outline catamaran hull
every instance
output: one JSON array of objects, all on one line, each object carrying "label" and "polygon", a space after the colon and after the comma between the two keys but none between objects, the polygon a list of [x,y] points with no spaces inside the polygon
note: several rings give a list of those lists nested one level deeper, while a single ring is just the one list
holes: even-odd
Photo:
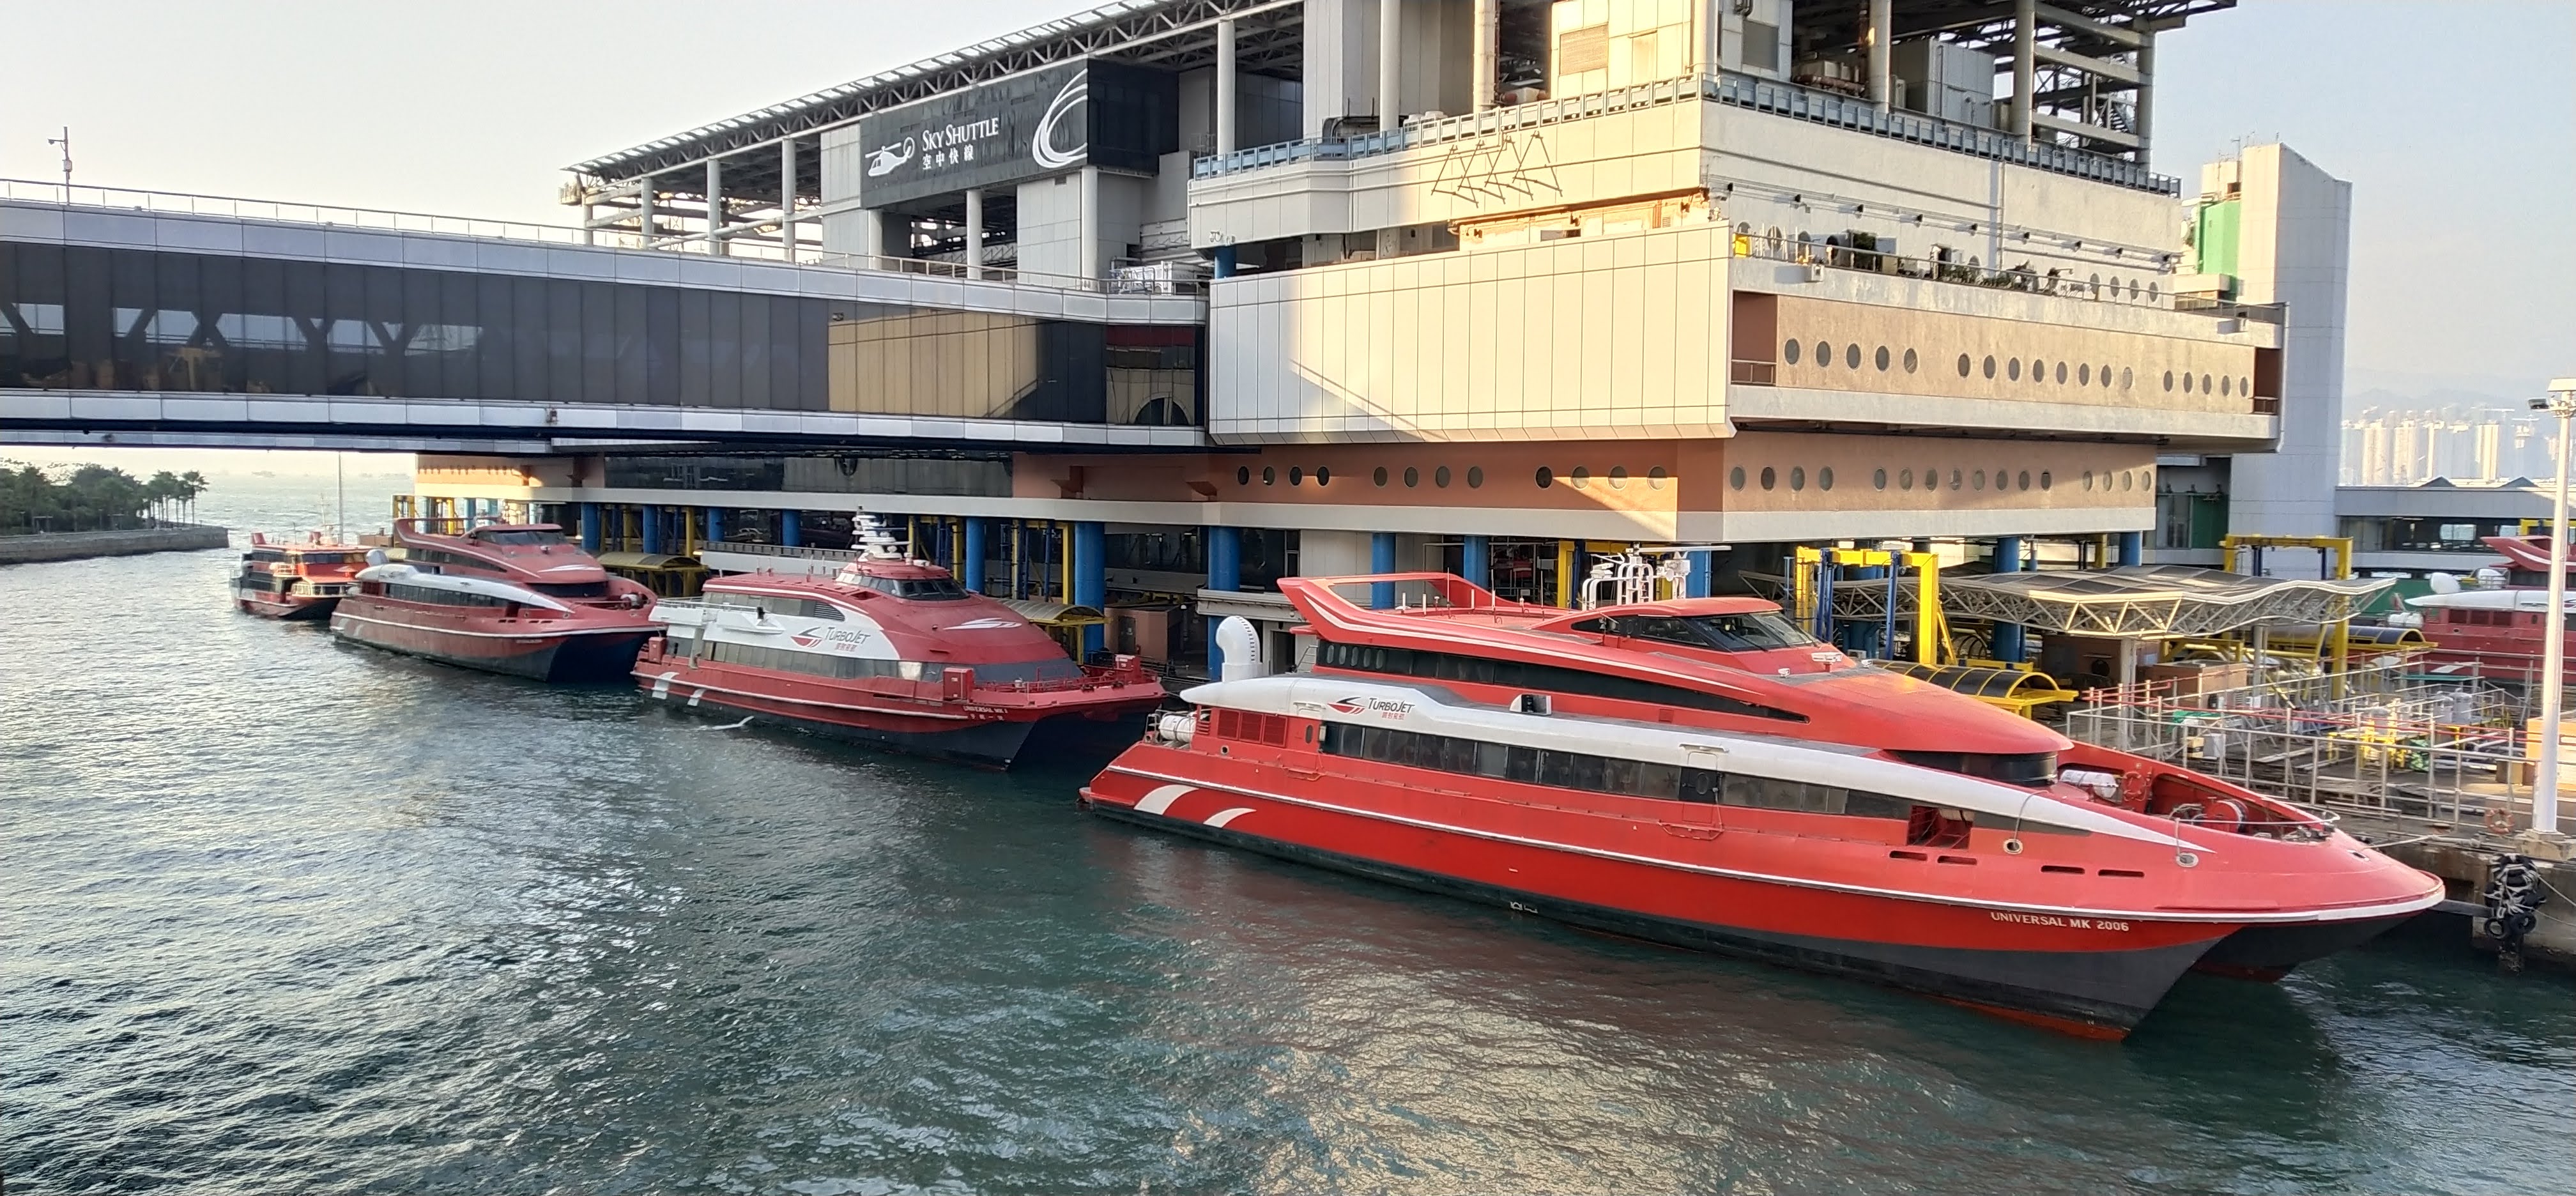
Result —
[{"label": "catamaran hull", "polygon": [[347,604],[332,616],[331,628],[335,635],[350,642],[467,668],[550,683],[612,682],[626,675],[645,641],[655,632],[650,627],[547,635],[507,635],[418,626],[373,611],[352,611]]},{"label": "catamaran hull", "polygon": [[2089,1037],[2123,1038],[2206,952],[2237,929],[2235,924],[2096,920],[2024,914],[1972,905],[1844,892],[1709,874],[1644,859],[1620,860],[1502,836],[1466,835],[1313,809],[1221,787],[1166,785],[1113,768],[1082,793],[1087,807],[1110,817],[1287,859],[1668,945],[1746,957],[1913,990]]}]

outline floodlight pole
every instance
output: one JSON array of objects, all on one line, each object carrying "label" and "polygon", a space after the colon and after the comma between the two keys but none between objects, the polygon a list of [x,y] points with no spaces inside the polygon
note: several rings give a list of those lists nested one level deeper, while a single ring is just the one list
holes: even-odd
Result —
[{"label": "floodlight pole", "polygon": [[2556,483],[2554,491],[2551,547],[2544,634],[2540,756],[2535,777],[2531,831],[2536,835],[2556,833],[2565,647],[2568,492],[2570,477],[2571,417],[2576,417],[2576,378],[2560,378],[2551,382],[2549,398],[2533,403],[2550,411],[2558,420]]}]

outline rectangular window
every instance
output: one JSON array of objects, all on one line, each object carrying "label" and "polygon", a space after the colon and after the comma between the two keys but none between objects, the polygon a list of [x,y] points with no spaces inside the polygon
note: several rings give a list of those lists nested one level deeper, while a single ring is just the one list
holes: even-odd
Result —
[{"label": "rectangular window", "polygon": [[1608,25],[1597,25],[1567,31],[1558,39],[1556,71],[1560,74],[1573,74],[1606,69],[1608,62]]}]

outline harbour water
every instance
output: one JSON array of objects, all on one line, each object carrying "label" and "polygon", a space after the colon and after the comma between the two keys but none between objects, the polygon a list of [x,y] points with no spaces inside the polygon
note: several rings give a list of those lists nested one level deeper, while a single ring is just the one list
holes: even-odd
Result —
[{"label": "harbour water", "polygon": [[2125,1045],[2078,1041],[1870,987],[1635,944],[1142,832],[1077,813],[1070,767],[984,775],[666,713],[620,688],[553,689],[381,656],[227,610],[228,554],[196,552],[0,569],[0,1077],[0,1164],[16,1192],[1598,1192],[2560,1192],[2576,1169],[2576,984],[2548,975],[2506,979],[2447,947],[2384,943],[2263,986],[2194,977]]}]

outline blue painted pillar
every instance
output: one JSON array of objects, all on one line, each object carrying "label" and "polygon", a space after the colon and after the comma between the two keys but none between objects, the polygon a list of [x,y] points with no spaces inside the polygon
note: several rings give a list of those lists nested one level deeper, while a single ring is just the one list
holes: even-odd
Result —
[{"label": "blue painted pillar", "polygon": [[986,536],[987,522],[984,518],[970,517],[965,520],[962,583],[966,589],[976,593],[983,593],[986,577]]},{"label": "blue painted pillar", "polygon": [[1479,535],[1467,535],[1462,538],[1461,551],[1461,578],[1480,587],[1490,587],[1490,537]]},{"label": "blue painted pillar", "polygon": [[[1239,590],[1241,586],[1241,529],[1230,527],[1211,527],[1206,529],[1207,589],[1228,592]],[[1215,631],[1221,620],[1213,618],[1208,620],[1208,661],[1210,676],[1222,676],[1222,653],[1217,644]]]},{"label": "blue painted pillar", "polygon": [[580,505],[579,532],[581,546],[585,552],[597,553],[601,546],[601,515],[599,503],[585,502]]},{"label": "blue painted pillar", "polygon": [[[2007,663],[2019,663],[2025,659],[2024,627],[2013,624],[1999,624],[1994,627],[1993,648],[1996,658]],[[2004,536],[1995,540],[1993,569],[1997,573],[2014,573],[2022,570],[2022,539],[2017,536]]]},{"label": "blue painted pillar", "polygon": [[1704,598],[1710,596],[1713,586],[1713,552],[1696,551],[1688,554],[1689,570],[1685,584],[1685,597]]},{"label": "blue painted pillar", "polygon": [[648,555],[663,552],[664,534],[664,512],[661,507],[645,506],[640,509],[643,542],[640,550]]},{"label": "blue painted pillar", "polygon": [[[1071,551],[1074,593],[1070,599],[1073,603],[1105,612],[1106,587],[1104,523],[1097,521],[1080,521],[1073,524]],[[1105,627],[1096,625],[1083,629],[1083,640],[1086,655],[1103,649]]]},{"label": "blue painted pillar", "polygon": [[[1371,572],[1383,574],[1395,571],[1396,536],[1391,532],[1374,532],[1371,543]],[[1381,582],[1371,585],[1371,607],[1377,609],[1386,609],[1395,606],[1394,583]]]},{"label": "blue painted pillar", "polygon": [[800,512],[795,510],[785,510],[780,513],[780,542],[783,546],[796,547],[802,545],[800,518]]},{"label": "blue painted pillar", "polygon": [[1213,257],[1212,276],[1221,279],[1232,277],[1235,273],[1237,265],[1237,251],[1235,246],[1227,245],[1216,248]]},{"label": "blue painted pillar", "polygon": [[2142,563],[2143,533],[2138,531],[2119,532],[2117,547],[2117,565],[2122,566],[2135,566]]},{"label": "blue painted pillar", "polygon": [[723,510],[719,508],[707,508],[704,513],[704,539],[711,543],[720,543],[725,539]]}]

